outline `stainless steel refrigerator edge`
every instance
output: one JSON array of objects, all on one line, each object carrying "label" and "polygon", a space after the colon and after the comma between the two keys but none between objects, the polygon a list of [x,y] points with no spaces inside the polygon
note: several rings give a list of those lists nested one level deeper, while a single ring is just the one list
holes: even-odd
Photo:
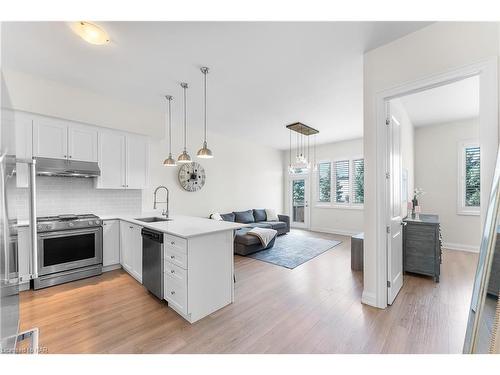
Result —
[{"label": "stainless steel refrigerator edge", "polygon": [[15,210],[16,188],[15,175],[16,167],[22,163],[29,164],[30,175],[29,216],[31,236],[30,268],[31,277],[36,277],[37,268],[36,261],[36,226],[34,165],[31,160],[20,160],[16,159],[15,136],[15,120],[3,109],[10,106],[10,101],[2,73],[1,82],[0,148],[0,270],[0,353],[16,353],[17,342],[27,339],[31,339],[31,347],[27,348],[31,353],[38,353],[38,332],[37,328],[24,332],[19,332],[19,286],[17,232],[17,216]]}]

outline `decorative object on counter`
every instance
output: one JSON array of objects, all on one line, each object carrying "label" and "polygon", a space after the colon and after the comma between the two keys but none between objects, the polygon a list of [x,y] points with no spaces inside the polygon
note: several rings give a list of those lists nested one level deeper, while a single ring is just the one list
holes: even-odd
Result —
[{"label": "decorative object on counter", "polygon": [[202,148],[197,152],[197,157],[206,159],[213,158],[213,154],[211,150],[207,147],[207,76],[209,69],[208,67],[203,67],[200,69],[204,76],[204,140]]},{"label": "decorative object on counter", "polygon": [[168,158],[164,160],[163,165],[171,167],[171,166],[175,166],[177,165],[175,160],[172,156],[172,151],[171,153],[172,148],[171,143],[172,134],[171,129],[172,129],[171,124],[171,101],[173,100],[173,96],[169,95],[166,95],[165,98],[167,99],[168,103],[168,135],[169,149],[169,153]]},{"label": "decorative object on counter", "polygon": [[187,150],[187,108],[186,110],[187,102],[187,92],[188,84],[184,82],[180,84],[183,89],[183,94],[184,102],[183,106],[184,126],[184,146],[183,151],[178,157],[177,162],[180,163],[189,163],[191,162],[191,158],[188,153]]},{"label": "decorative object on counter", "polygon": [[200,164],[195,162],[190,162],[192,163],[185,164],[179,169],[178,178],[181,185],[184,190],[191,192],[195,192],[199,190],[204,186],[206,178],[205,170]]},{"label": "decorative object on counter", "polygon": [[219,221],[223,221],[223,220],[222,216],[218,213],[214,213],[210,215],[209,218],[213,220]]},{"label": "decorative object on counter", "polygon": [[414,191],[414,196],[412,200],[412,217],[415,217],[415,207],[419,206],[418,199],[421,196],[425,193],[422,188],[415,188]]},{"label": "decorative object on counter", "polygon": [[418,220],[420,219],[421,208],[422,207],[417,205],[417,206],[414,207],[415,213],[415,219]]}]

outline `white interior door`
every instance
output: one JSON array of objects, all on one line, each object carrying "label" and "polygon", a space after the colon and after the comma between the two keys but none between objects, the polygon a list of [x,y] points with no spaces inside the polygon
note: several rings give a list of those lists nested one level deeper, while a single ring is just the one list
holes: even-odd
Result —
[{"label": "white interior door", "polygon": [[303,228],[309,228],[309,181],[308,176],[292,176],[290,179],[290,184],[289,188],[290,194],[290,221],[292,227]]},{"label": "white interior door", "polygon": [[401,129],[400,122],[393,116],[389,116],[390,120],[388,126],[388,148],[389,152],[388,159],[388,191],[389,195],[388,200],[389,204],[388,211],[387,251],[388,289],[388,304],[392,304],[403,284],[403,245],[401,205],[402,168],[401,153]]}]

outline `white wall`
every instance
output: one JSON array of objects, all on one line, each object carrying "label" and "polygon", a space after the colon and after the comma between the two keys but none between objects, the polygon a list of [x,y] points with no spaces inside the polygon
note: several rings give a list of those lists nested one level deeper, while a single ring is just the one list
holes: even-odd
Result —
[{"label": "white wall", "polygon": [[[314,171],[310,180],[310,195],[309,199],[310,215],[310,229],[315,231],[345,235],[352,235],[363,231],[363,209],[357,208],[349,208],[327,207],[317,205],[317,175]],[[332,161],[340,159],[349,159],[363,157],[363,138],[357,139],[318,145],[316,149],[316,161]],[[284,191],[285,205],[285,211],[289,213],[289,187],[287,170],[289,162],[289,154],[287,150],[283,154],[285,177]]]},{"label": "white wall", "polygon": [[415,176],[416,186],[421,187],[426,193],[418,200],[424,213],[434,213],[440,216],[441,227],[444,247],[462,250],[478,251],[481,237],[480,216],[462,215],[457,214],[459,170],[459,150],[461,141],[478,140],[479,134],[478,118],[455,122],[431,125],[416,128],[415,135]]},{"label": "white wall", "polygon": [[[180,185],[177,178],[179,167],[163,167],[162,163],[168,154],[168,145],[163,141],[156,141],[151,144],[150,151],[150,176],[151,188],[143,190],[143,210],[148,211],[153,209],[153,189],[159,185],[165,185],[170,191],[170,206],[171,214],[183,214],[201,216],[207,216],[211,213],[216,212],[223,213],[254,208],[274,208],[279,212],[283,212],[283,188],[282,151],[244,141],[230,138],[217,134],[208,133],[209,148],[214,152],[214,159],[199,159],[195,156],[197,149],[201,147],[202,136],[200,132],[191,131],[188,146],[188,150],[193,160],[200,163],[206,171],[206,184],[199,192],[186,192]],[[180,143],[172,145],[177,153],[181,148]],[[158,206],[160,211],[165,206]]]},{"label": "white wall", "polygon": [[[377,248],[377,238],[383,234],[377,232],[378,214],[385,208],[377,206],[377,196],[381,194],[376,185],[377,173],[382,173],[376,169],[377,157],[376,99],[377,93],[428,77],[487,59],[498,57],[500,44],[499,39],[500,34],[498,23],[438,22],[395,41],[366,53],[364,61],[364,139],[365,165],[365,209],[364,226],[365,232],[364,255],[364,282],[363,303],[386,308],[386,289],[385,285],[386,275],[379,272],[384,268],[385,257],[380,256],[385,249]],[[493,168],[489,165],[484,177],[490,178]],[[495,150],[489,150],[487,158],[494,158]]]}]

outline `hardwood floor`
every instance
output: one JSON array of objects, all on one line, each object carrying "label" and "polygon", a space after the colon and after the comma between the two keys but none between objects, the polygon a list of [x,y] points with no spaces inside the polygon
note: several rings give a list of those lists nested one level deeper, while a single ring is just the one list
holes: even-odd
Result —
[{"label": "hardwood floor", "polygon": [[[292,270],[248,258],[235,256],[235,303],[191,325],[151,295],[123,270],[112,271],[96,277],[37,291],[21,292],[21,329],[28,329],[35,326],[40,328],[40,345],[49,353],[461,353],[477,257],[476,254],[444,250],[441,281],[438,285],[430,278],[406,275],[404,286],[394,304],[383,311],[360,303],[362,288],[362,273],[350,270],[350,238],[316,233],[316,236],[341,240],[342,244]],[[308,236],[307,231],[294,231]]]}]

